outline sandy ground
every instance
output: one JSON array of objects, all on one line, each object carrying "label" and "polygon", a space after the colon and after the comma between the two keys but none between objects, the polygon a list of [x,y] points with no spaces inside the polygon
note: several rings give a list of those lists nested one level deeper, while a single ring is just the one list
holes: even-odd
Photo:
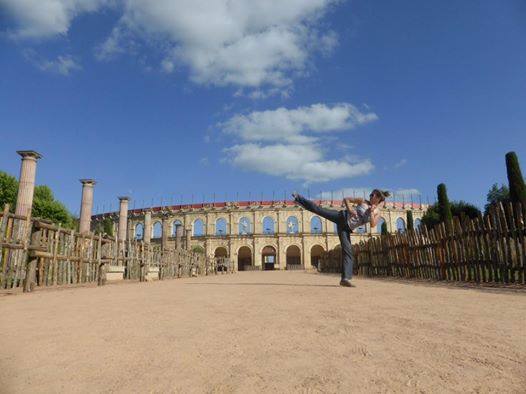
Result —
[{"label": "sandy ground", "polygon": [[0,297],[0,393],[32,392],[241,392],[526,392],[526,293],[513,291],[461,289],[447,286],[376,280],[356,279],[357,288],[340,288],[336,276],[302,272],[247,272],[234,275],[173,280],[151,283],[113,285],[97,288],[66,289]]}]

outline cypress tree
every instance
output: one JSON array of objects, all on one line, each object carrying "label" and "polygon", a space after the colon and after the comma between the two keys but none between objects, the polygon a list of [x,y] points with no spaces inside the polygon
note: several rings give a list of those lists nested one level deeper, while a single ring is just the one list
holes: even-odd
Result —
[{"label": "cypress tree", "polygon": [[437,186],[438,202],[438,209],[439,217],[441,222],[445,222],[448,229],[451,229],[452,221],[452,215],[451,208],[448,197],[447,192],[446,185],[442,183]]},{"label": "cypress tree", "polygon": [[383,221],[381,227],[381,235],[387,235],[388,233],[387,225],[385,221]]},{"label": "cypress tree", "polygon": [[507,174],[509,185],[510,200],[513,202],[520,202],[523,206],[526,206],[526,188],[522,174],[517,156],[515,152],[508,152],[506,155],[506,162]]},{"label": "cypress tree", "polygon": [[413,213],[411,210],[407,210],[406,212],[407,230],[414,230],[414,226]]}]

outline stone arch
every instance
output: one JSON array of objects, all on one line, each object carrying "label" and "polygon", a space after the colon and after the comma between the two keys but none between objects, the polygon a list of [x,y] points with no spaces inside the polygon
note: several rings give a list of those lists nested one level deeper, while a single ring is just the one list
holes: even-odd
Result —
[{"label": "stone arch", "polygon": [[386,221],[383,217],[380,217],[380,219],[378,221],[376,228],[377,233],[381,233],[382,224],[387,222]]},{"label": "stone arch", "polygon": [[299,222],[297,217],[293,215],[292,215],[288,217],[286,223],[287,234],[297,234],[299,231]]},{"label": "stone arch", "polygon": [[218,218],[215,223],[215,235],[222,236],[228,235],[227,234],[227,222],[225,218]]},{"label": "stone arch", "polygon": [[152,229],[152,233],[151,238],[156,239],[158,239],[162,237],[162,231],[163,233],[162,224],[160,221],[157,221],[153,224]]},{"label": "stone arch", "polygon": [[266,245],[268,246],[263,247],[261,253],[263,270],[274,270],[276,262],[277,250],[274,246],[270,245]]},{"label": "stone arch", "polygon": [[416,218],[414,221],[414,229],[417,230],[421,230],[421,229],[423,223],[421,219],[420,218]]},{"label": "stone arch", "polygon": [[325,249],[320,245],[316,244],[311,247],[310,255],[311,257],[311,266],[314,267],[318,268],[322,255],[325,251]]},{"label": "stone arch", "polygon": [[203,236],[204,234],[204,222],[202,219],[198,218],[199,219],[194,220],[192,227],[193,227],[192,235],[197,237],[198,236]]},{"label": "stone arch", "polygon": [[302,265],[301,264],[301,250],[298,246],[293,244],[293,245],[288,246],[286,250],[286,269],[292,269],[297,268]]},{"label": "stone arch", "polygon": [[246,235],[251,234],[251,222],[249,217],[244,216],[239,219],[238,231],[239,235]]},{"label": "stone arch", "polygon": [[144,239],[144,227],[143,223],[138,223],[135,225],[134,232],[134,236],[136,240],[140,240]]},{"label": "stone arch", "polygon": [[313,216],[310,221],[310,232],[314,234],[321,234],[323,228],[321,218],[317,216]]},{"label": "stone arch", "polygon": [[216,248],[214,252],[214,257],[218,258],[223,257],[225,258],[228,257],[228,252],[225,246],[220,246]]},{"label": "stone arch", "polygon": [[275,232],[275,223],[274,219],[270,216],[265,216],[263,219],[262,224],[263,222],[263,233],[266,234],[274,234]]},{"label": "stone arch", "polygon": [[252,251],[250,247],[245,245],[239,248],[237,252],[238,267],[238,271],[244,271],[246,266],[251,266],[253,265],[252,258]]},{"label": "stone arch", "polygon": [[402,217],[398,217],[396,221],[396,227],[398,232],[400,233],[404,233],[406,230],[406,225],[405,221]]},{"label": "stone arch", "polygon": [[171,227],[171,233],[173,237],[176,237],[177,235],[177,231],[178,227],[184,226],[180,219],[177,219],[173,221]]}]

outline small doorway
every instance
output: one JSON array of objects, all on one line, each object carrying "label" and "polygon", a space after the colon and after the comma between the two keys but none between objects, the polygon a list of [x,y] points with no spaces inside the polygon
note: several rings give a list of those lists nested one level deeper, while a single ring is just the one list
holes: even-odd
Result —
[{"label": "small doorway", "polygon": [[262,259],[263,269],[266,270],[273,270],[275,269],[276,257],[276,249],[271,246],[267,246],[263,248],[262,253]]},{"label": "small doorway", "polygon": [[299,247],[295,245],[292,245],[287,248],[286,253],[286,268],[287,270],[296,269],[301,269],[301,252]]},{"label": "small doorway", "polygon": [[243,271],[250,268],[244,268],[252,266],[252,253],[249,247],[245,246],[243,246],[239,249],[238,254],[238,271]]}]

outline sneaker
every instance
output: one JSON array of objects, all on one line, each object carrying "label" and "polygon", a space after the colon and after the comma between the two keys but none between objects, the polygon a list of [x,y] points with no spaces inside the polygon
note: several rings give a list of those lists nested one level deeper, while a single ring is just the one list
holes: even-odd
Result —
[{"label": "sneaker", "polygon": [[351,282],[350,280],[346,279],[342,279],[340,282],[340,286],[349,287],[355,287]]}]

